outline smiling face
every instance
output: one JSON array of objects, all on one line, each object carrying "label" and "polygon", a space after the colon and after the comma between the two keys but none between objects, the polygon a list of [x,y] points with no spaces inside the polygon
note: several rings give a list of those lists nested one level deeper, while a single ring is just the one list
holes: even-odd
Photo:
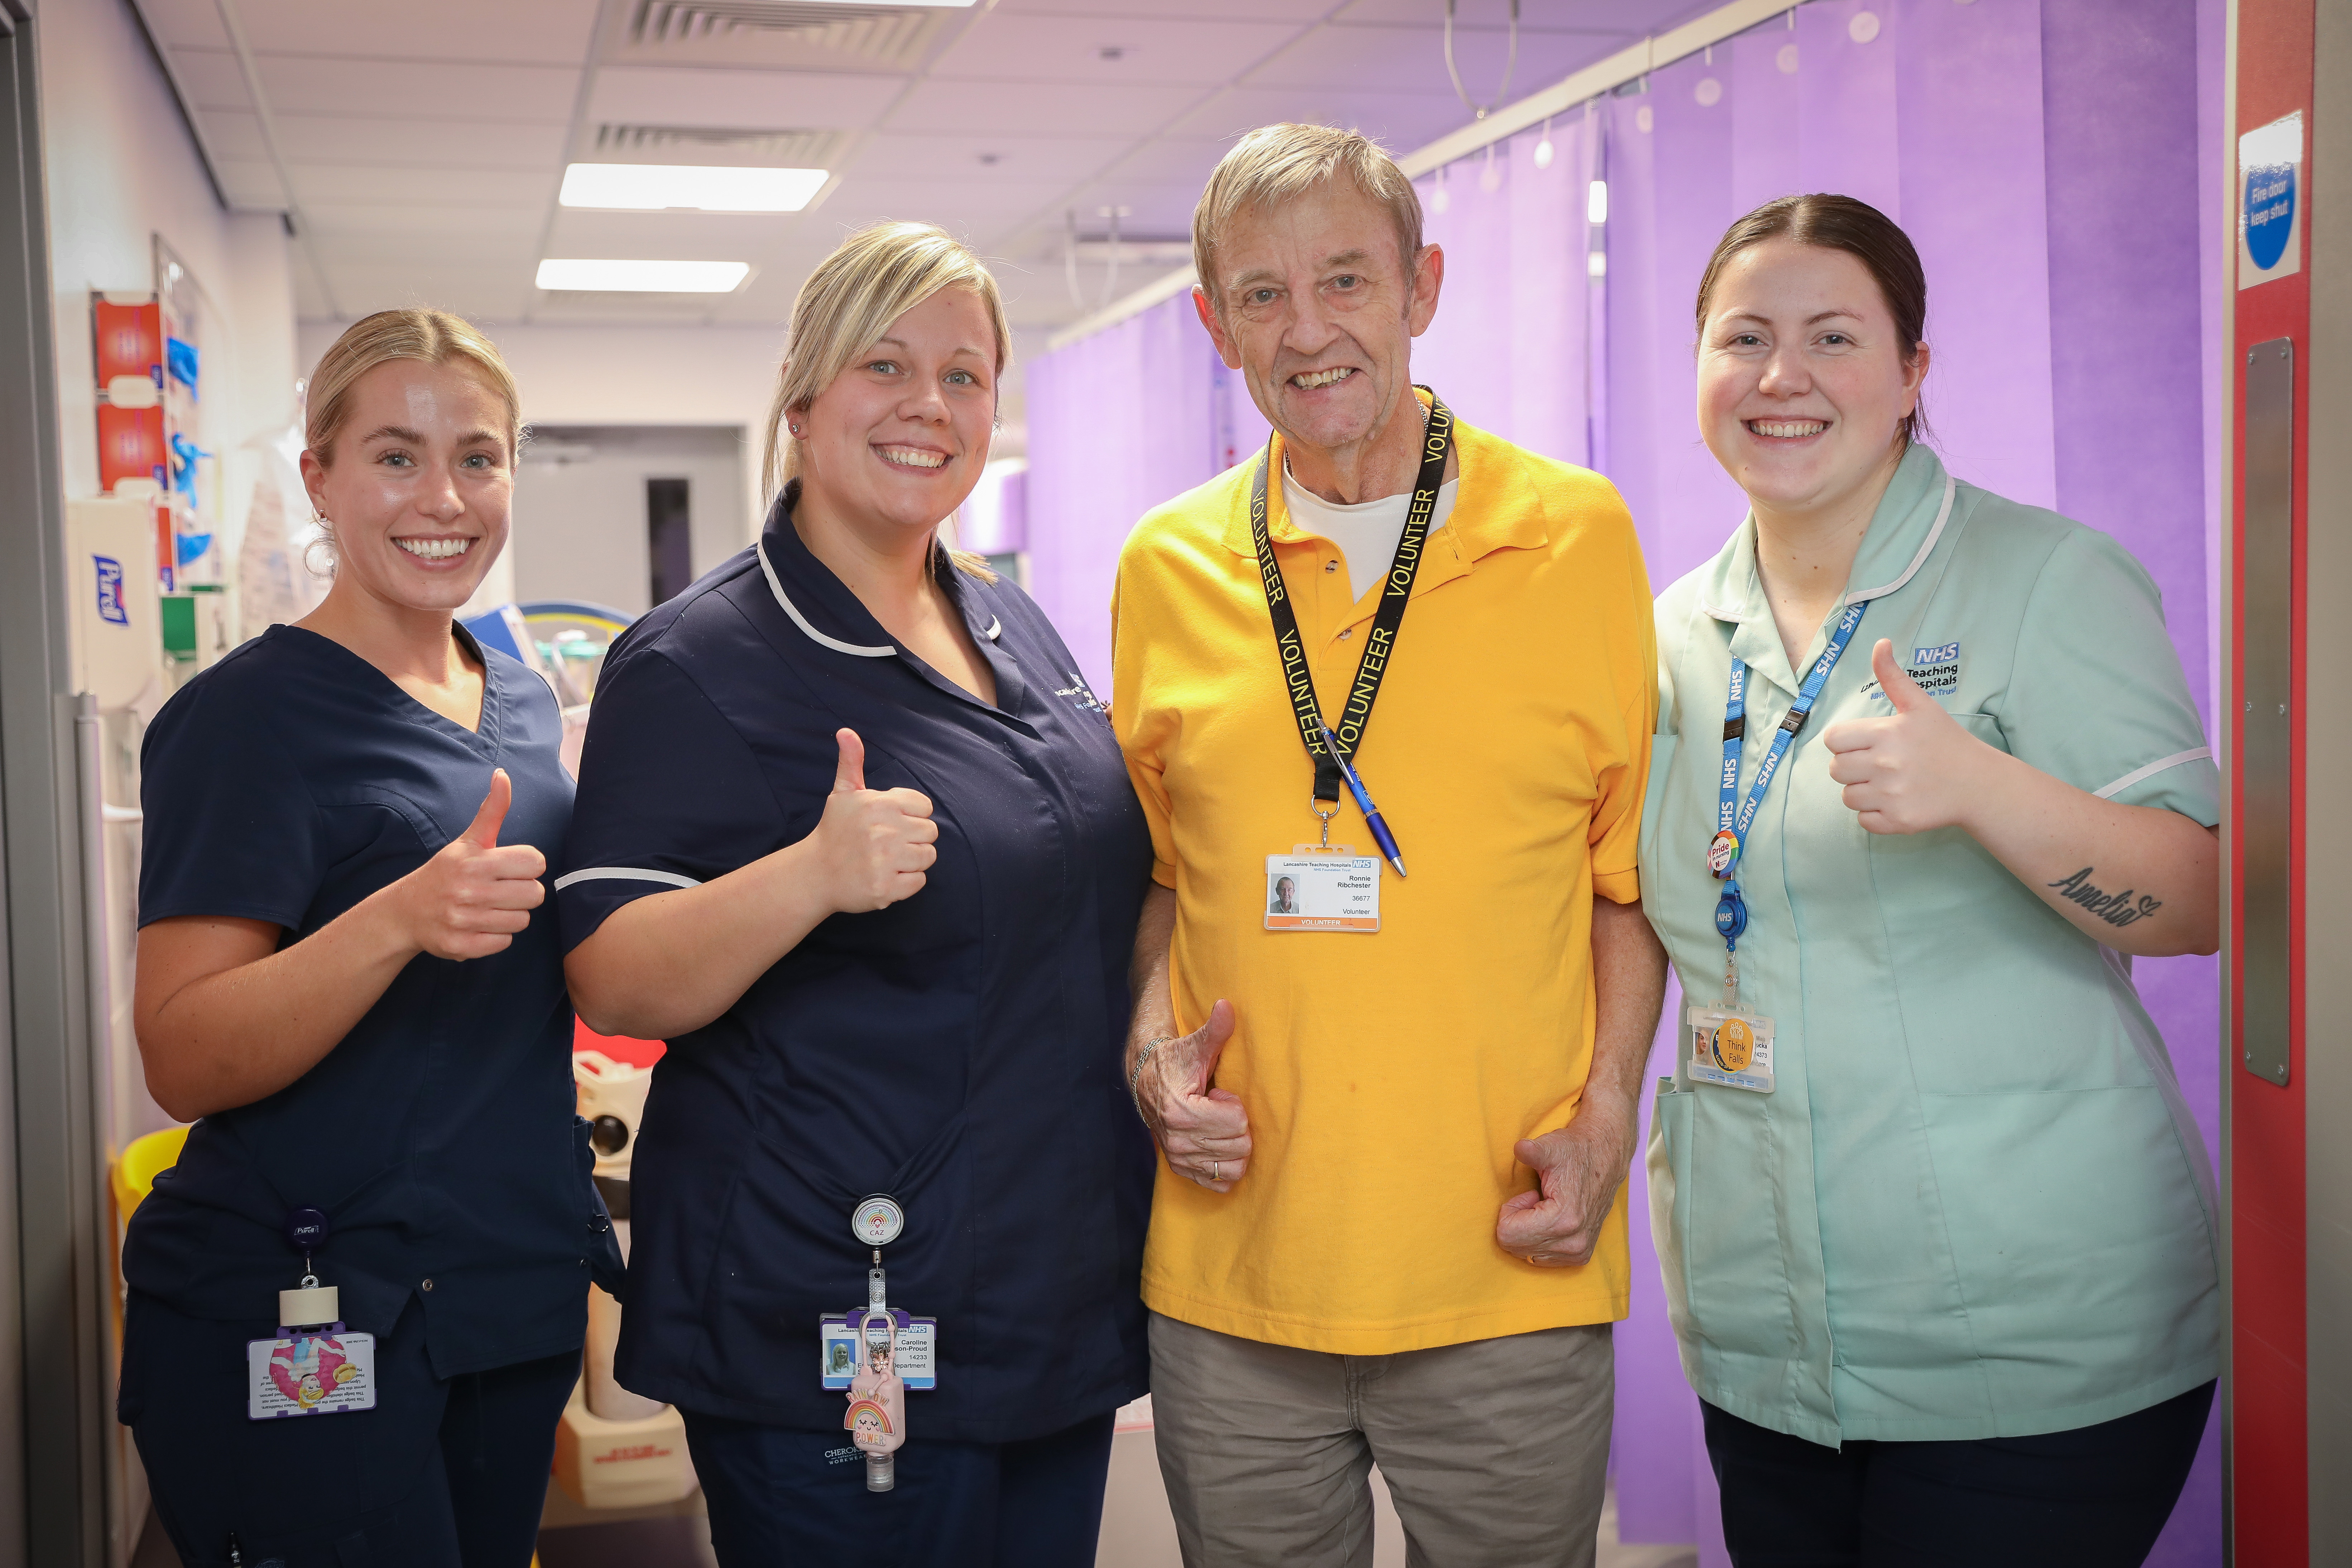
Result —
[{"label": "smiling face", "polygon": [[1884,293],[1861,261],[1845,251],[1775,237],[1741,251],[1725,265],[1710,298],[1698,349],[1698,416],[1702,435],[1710,450],[1759,509],[1789,517],[1824,514],[1854,501],[1899,461],[1898,426],[1916,407],[1929,357],[1926,345],[1903,342]]},{"label": "smiling face", "polygon": [[1293,447],[1329,453],[1360,447],[1384,427],[1411,393],[1410,346],[1433,318],[1443,278],[1444,258],[1437,246],[1424,246],[1410,262],[1402,255],[1396,225],[1388,210],[1346,178],[1336,178],[1275,209],[1248,209],[1235,215],[1218,237],[1214,254],[1216,300],[1196,291],[1196,306],[1227,366],[1244,371],[1255,404]]},{"label": "smiling face", "polygon": [[799,471],[806,501],[831,515],[889,530],[929,531],[953,513],[970,493],[988,459],[998,397],[993,325],[984,301],[972,290],[950,286],[899,316],[868,351],[856,356],[806,408],[790,413],[787,425],[798,426]]},{"label": "smiling face", "polygon": [[374,367],[352,384],[345,419],[333,439],[328,462],[313,450],[302,453],[301,467],[311,506],[333,526],[337,595],[358,594],[394,608],[447,614],[466,604],[508,541],[513,478],[510,412],[498,392],[463,359],[443,365],[418,360],[394,360]]}]

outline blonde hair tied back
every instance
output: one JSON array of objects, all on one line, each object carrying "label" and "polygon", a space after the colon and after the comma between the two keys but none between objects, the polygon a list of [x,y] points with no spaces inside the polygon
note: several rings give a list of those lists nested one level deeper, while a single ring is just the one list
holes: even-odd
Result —
[{"label": "blonde hair tied back", "polygon": [[[390,363],[408,360],[446,366],[463,360],[481,375],[507,407],[509,458],[515,457],[522,436],[519,391],[511,373],[495,344],[473,323],[448,312],[421,307],[375,312],[350,325],[322,356],[307,386],[306,447],[324,467],[332,467],[334,442],[349,420],[353,388],[370,372]],[[322,541],[331,556],[334,542],[330,521],[320,519]]]},{"label": "blonde hair tied back", "polygon": [[[789,416],[807,408],[858,355],[871,348],[898,318],[948,287],[967,289],[981,299],[991,319],[999,376],[1012,358],[1012,334],[996,280],[972,251],[936,225],[908,221],[881,221],[854,232],[811,274],[795,300],[763,447],[762,475],[770,503],[797,474],[797,449],[783,433]],[[959,563],[985,574],[984,563],[958,554]]]}]

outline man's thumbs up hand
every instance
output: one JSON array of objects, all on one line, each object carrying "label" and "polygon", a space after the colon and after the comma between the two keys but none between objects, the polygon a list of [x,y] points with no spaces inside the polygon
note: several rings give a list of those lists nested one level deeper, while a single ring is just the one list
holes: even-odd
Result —
[{"label": "man's thumbs up hand", "polygon": [[414,948],[443,959],[461,960],[488,956],[505,949],[530,922],[530,912],[544,900],[545,858],[531,845],[499,846],[498,839],[512,800],[512,783],[503,769],[494,771],[485,799],[469,826],[419,868],[385,889],[383,895],[395,900]]},{"label": "man's thumbs up hand", "polygon": [[835,780],[813,837],[830,906],[838,912],[874,911],[911,896],[925,885],[928,868],[936,861],[938,829],[929,798],[909,788],[874,792],[864,787],[864,744],[856,731],[844,728],[835,736],[839,749]]},{"label": "man's thumbs up hand", "polygon": [[1874,645],[1871,663],[1880,687],[1895,711],[1892,717],[1846,720],[1829,728],[1822,742],[1833,755],[1830,776],[1844,786],[1843,799],[1868,832],[1882,834],[1908,834],[1968,824],[1969,814],[1989,795],[1979,783],[1986,763],[1999,754],[1963,728],[1900,667],[1886,638]]}]

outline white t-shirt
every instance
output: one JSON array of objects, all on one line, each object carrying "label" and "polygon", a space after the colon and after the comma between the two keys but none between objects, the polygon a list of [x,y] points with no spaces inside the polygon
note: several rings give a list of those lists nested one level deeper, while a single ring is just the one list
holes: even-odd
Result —
[{"label": "white t-shirt", "polygon": [[[1286,506],[1294,523],[1301,530],[1330,540],[1342,552],[1354,596],[1359,600],[1384,579],[1391,568],[1411,508],[1412,491],[1353,505],[1328,502],[1305,489],[1291,477],[1286,462],[1283,479]],[[1441,485],[1429,530],[1433,533],[1444,526],[1455,504],[1459,479]]]}]

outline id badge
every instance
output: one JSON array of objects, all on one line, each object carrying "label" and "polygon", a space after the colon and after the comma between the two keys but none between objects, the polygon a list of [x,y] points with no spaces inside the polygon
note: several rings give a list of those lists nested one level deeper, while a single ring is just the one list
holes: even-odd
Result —
[{"label": "id badge", "polygon": [[1769,1094],[1774,1087],[1771,1019],[1739,1007],[1693,1005],[1686,1010],[1685,1074],[1695,1081]]},{"label": "id badge", "polygon": [[[929,1391],[936,1389],[936,1319],[911,1315],[897,1309],[888,1309],[898,1329],[893,1368],[909,1391]],[[866,1309],[856,1312],[825,1314],[820,1320],[820,1384],[828,1391],[847,1392],[865,1355],[858,1342],[858,1321],[866,1315]]]},{"label": "id badge", "polygon": [[1356,856],[1349,847],[1334,847],[1328,851],[1302,844],[1288,855],[1268,855],[1265,863],[1265,929],[1270,931],[1376,933],[1380,928],[1380,901],[1382,862],[1378,857]]},{"label": "id badge", "polygon": [[348,1331],[338,1321],[320,1331],[304,1332],[281,1326],[278,1337],[248,1342],[248,1417],[255,1420],[373,1410],[376,1403],[374,1367],[375,1337],[371,1333]]}]

